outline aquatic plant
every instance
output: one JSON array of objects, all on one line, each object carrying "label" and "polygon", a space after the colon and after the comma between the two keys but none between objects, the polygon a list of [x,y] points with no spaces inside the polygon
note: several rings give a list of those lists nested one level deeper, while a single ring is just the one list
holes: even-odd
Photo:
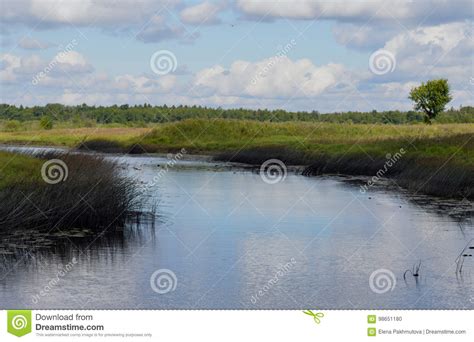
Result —
[{"label": "aquatic plant", "polygon": [[465,246],[462,250],[458,256],[455,261],[456,265],[456,273],[461,273],[463,268],[464,262],[466,257],[472,257],[472,253],[470,251],[474,250],[474,239],[471,239]]},{"label": "aquatic plant", "polygon": [[416,278],[420,276],[421,262],[420,260],[419,263],[413,265],[412,269],[406,269],[403,275],[404,280],[406,280],[406,278],[407,274],[411,274],[412,276]]}]

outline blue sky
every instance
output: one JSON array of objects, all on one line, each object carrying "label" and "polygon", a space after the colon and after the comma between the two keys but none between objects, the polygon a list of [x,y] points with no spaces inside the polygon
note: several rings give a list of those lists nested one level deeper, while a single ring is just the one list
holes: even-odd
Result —
[{"label": "blue sky", "polygon": [[447,78],[451,84],[453,96],[452,106],[473,105],[473,2],[436,0],[415,2],[410,0],[332,1],[231,1],[71,0],[1,0],[1,42],[0,65],[1,103],[30,105],[50,103],[105,105],[127,103],[182,104],[218,107],[281,108],[292,110],[317,110],[324,112],[363,110],[410,109],[411,105],[407,98],[409,90],[421,82],[433,78]]}]

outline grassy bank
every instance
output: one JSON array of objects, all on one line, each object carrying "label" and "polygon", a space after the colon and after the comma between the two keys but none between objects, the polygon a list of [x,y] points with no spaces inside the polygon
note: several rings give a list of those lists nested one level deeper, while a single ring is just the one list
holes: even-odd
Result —
[{"label": "grassy bank", "polygon": [[0,131],[0,143],[7,144],[20,144],[44,146],[57,146],[74,147],[84,141],[95,140],[107,140],[112,141],[120,145],[126,146],[131,141],[139,138],[153,129],[149,128],[112,127],[95,127],[93,128],[61,128],[49,130],[36,129],[14,132]]},{"label": "grassy bank", "polygon": [[[409,153],[427,157],[449,156],[456,152],[459,146],[463,144],[464,138],[474,134],[474,124],[398,125],[368,125],[294,122],[278,123],[237,120],[208,120],[195,119],[157,125],[153,128],[107,128],[103,127],[42,130],[33,130],[25,132],[0,132],[0,144],[20,144],[76,147],[80,146],[94,150],[106,149],[126,152],[135,146],[139,145],[148,152],[167,152],[184,148],[193,153],[203,153],[214,154],[229,151],[271,146],[291,148],[300,151],[307,151],[321,154],[338,155],[365,151],[369,154],[386,154],[393,148],[406,147]],[[460,149],[453,158],[459,161],[463,160],[474,165],[474,158],[468,145]]]},{"label": "grassy bank", "polygon": [[291,122],[280,123],[217,119],[213,120],[194,119],[157,125],[153,128],[99,128],[43,131],[39,133],[35,131],[29,133],[7,132],[0,133],[0,142],[6,143],[31,142],[44,145],[62,145],[97,151],[137,153],[148,152],[173,152],[185,148],[189,153],[210,154],[219,159],[259,165],[269,158],[277,158],[288,164],[307,165],[306,175],[314,175],[328,173],[374,176],[385,164],[389,156],[403,152],[402,158],[384,172],[384,176],[396,179],[397,183],[416,192],[453,197],[465,196],[472,198],[474,159],[474,124],[394,125],[337,124],[331,123]]},{"label": "grassy bank", "polygon": [[92,232],[101,232],[106,228],[122,227],[130,212],[136,210],[138,203],[136,190],[132,181],[122,176],[116,164],[97,156],[72,154],[45,154],[34,157],[9,153],[0,153],[0,200],[2,204],[0,208],[0,225],[2,233],[29,230],[57,233],[80,229],[86,229]]},{"label": "grassy bank", "polygon": [[474,124],[420,125],[360,125],[304,123],[299,122],[285,123],[256,122],[250,121],[208,120],[190,120],[177,123],[161,125],[140,139],[140,145],[150,151],[176,150],[183,147],[190,151],[198,153],[211,153],[259,148],[263,147],[286,148],[302,152],[335,156],[346,154],[355,154],[366,153],[370,155],[384,155],[404,147],[409,153],[426,157],[450,156],[457,151],[454,158],[460,162],[474,163],[474,157],[471,152],[472,144],[456,150],[474,133]]}]

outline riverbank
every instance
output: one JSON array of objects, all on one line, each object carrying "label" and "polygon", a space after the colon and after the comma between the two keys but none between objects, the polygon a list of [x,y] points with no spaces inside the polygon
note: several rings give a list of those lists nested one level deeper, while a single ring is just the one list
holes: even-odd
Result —
[{"label": "riverbank", "polygon": [[278,159],[287,165],[306,165],[305,175],[335,174],[358,175],[380,178],[390,178],[399,185],[416,193],[457,198],[473,198],[474,178],[474,124],[396,125],[362,125],[296,122],[279,123],[216,119],[212,120],[195,119],[159,125],[153,128],[93,128],[65,129],[26,133],[10,132],[0,132],[0,143],[23,143],[73,147],[83,150],[110,153],[160,153],[177,152],[184,148],[187,154],[201,154],[210,155],[217,160],[236,162],[257,166],[269,159]]}]

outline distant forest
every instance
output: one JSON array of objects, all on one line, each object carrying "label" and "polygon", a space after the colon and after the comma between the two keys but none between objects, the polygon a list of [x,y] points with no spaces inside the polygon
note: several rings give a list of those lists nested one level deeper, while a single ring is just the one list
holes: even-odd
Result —
[{"label": "distant forest", "polygon": [[[283,110],[249,109],[230,109],[212,108],[197,106],[154,106],[147,104],[131,106],[127,105],[101,106],[89,106],[85,104],[74,106],[67,106],[60,104],[48,104],[44,106],[27,107],[4,104],[0,104],[0,121],[13,121],[20,122],[41,120],[46,118],[54,122],[70,122],[78,125],[99,124],[138,124],[159,123],[183,120],[191,118],[222,118],[280,122],[293,121],[328,122],[337,123],[353,123],[370,124],[374,123],[391,124],[401,124],[423,122],[423,114],[414,111],[349,112],[322,114],[316,111],[308,112],[291,112]],[[474,107],[467,106],[456,109],[452,108],[440,114],[435,121],[439,123],[474,123]]]}]

